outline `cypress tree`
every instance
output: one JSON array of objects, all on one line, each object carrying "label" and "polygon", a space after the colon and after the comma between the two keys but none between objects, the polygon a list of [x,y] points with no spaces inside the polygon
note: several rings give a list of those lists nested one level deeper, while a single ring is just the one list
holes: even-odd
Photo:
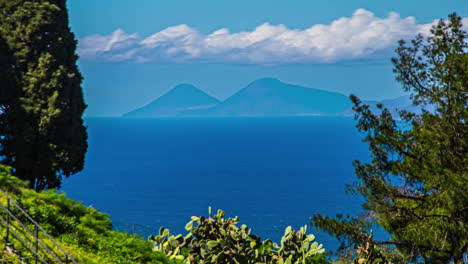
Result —
[{"label": "cypress tree", "polygon": [[12,58],[10,50],[5,40],[0,34],[0,116],[3,111],[4,106],[11,97],[10,93],[13,89],[12,84],[13,86],[13,76],[11,70],[12,61],[11,60]]},{"label": "cypress tree", "polygon": [[[433,109],[419,114],[401,111],[398,118],[393,117],[389,110],[380,105],[380,113],[374,113],[355,96],[351,97],[358,122],[357,127],[363,134],[371,152],[371,163],[354,162],[355,170],[359,180],[350,190],[365,197],[364,209],[368,211],[367,219],[336,219],[315,215],[313,219],[316,226],[333,234],[345,241],[355,244],[370,242],[375,245],[395,245],[403,256],[412,259],[423,257],[426,263],[463,263],[463,254],[468,251],[468,57],[467,33],[462,30],[461,18],[452,13],[447,21],[441,20],[431,31],[428,37],[418,36],[410,42],[400,41],[396,51],[398,56],[392,59],[397,80],[402,84],[404,90],[411,93],[414,105],[431,105]],[[369,237],[362,234],[362,230],[369,227],[372,222],[381,225],[391,236],[388,241],[364,241]]]},{"label": "cypress tree", "polygon": [[0,64],[9,85],[2,81],[0,91],[2,108],[0,126],[0,136],[2,162],[13,167],[14,174],[20,178],[29,181],[30,187],[39,190],[60,187],[62,177],[67,177],[82,170],[87,146],[87,133],[81,117],[86,107],[81,87],[82,77],[76,65],[77,57],[75,53],[77,43],[73,34],[70,30],[65,0],[38,0],[34,1],[16,0],[0,0],[0,44],[5,46],[0,51]]}]

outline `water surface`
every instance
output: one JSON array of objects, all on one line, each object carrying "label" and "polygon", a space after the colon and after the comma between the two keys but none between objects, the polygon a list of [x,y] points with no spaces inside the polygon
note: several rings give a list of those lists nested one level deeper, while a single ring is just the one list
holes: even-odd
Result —
[{"label": "water surface", "polygon": [[[239,216],[240,222],[250,226],[253,233],[265,238],[279,239],[289,224],[295,228],[310,224],[310,217],[315,213],[330,215],[340,212],[356,215],[360,210],[360,199],[345,194],[345,185],[355,181],[352,161],[356,159],[365,160],[368,156],[367,146],[361,142],[362,135],[355,130],[355,122],[352,118],[336,117],[302,117],[284,118],[194,118],[152,119],[86,118],[89,134],[89,148],[84,171],[64,181],[63,190],[71,197],[111,215],[117,229],[131,230],[131,224],[135,224],[135,232],[146,236],[163,226],[177,233],[184,232],[184,226],[192,215],[206,215],[208,206],[225,210],[228,216]],[[317,239],[328,248],[336,247],[336,242],[323,234],[318,234]],[[316,232],[309,226],[311,232]]]}]

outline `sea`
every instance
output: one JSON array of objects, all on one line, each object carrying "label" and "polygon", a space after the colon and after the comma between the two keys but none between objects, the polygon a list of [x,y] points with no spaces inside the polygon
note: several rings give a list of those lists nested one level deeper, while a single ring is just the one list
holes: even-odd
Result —
[{"label": "sea", "polygon": [[207,216],[209,207],[225,211],[228,217],[239,216],[239,224],[245,224],[251,228],[253,234],[279,242],[287,225],[297,229],[306,224],[309,233],[316,234],[316,240],[330,252],[338,247],[337,240],[310,226],[310,217],[317,213],[333,217],[337,213],[356,215],[362,213],[361,205],[364,199],[346,193],[346,185],[357,181],[352,164],[354,160],[369,161],[369,149],[362,141],[363,135],[355,129],[356,121],[351,117],[330,117],[306,116],[301,117],[247,117],[225,118],[155,118],[141,119],[119,118],[89,118],[85,119],[89,135],[89,145],[84,171],[63,180],[62,191],[66,192],[67,196],[110,215],[115,229],[144,236],[156,234],[160,227],[170,228],[172,234],[186,233],[184,226],[192,216]]}]

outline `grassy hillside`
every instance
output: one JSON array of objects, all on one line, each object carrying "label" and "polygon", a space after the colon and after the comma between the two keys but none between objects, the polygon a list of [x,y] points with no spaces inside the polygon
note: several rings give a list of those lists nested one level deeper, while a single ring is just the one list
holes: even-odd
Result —
[{"label": "grassy hillside", "polygon": [[[10,175],[8,168],[0,165],[0,187],[16,200],[20,206],[48,232],[74,258],[80,263],[112,264],[117,263],[170,263],[163,253],[153,251],[154,243],[144,240],[140,237],[112,230],[112,224],[108,215],[66,197],[64,193],[60,193],[53,190],[38,193],[26,188],[27,184]],[[10,241],[27,256],[32,260],[32,255],[10,234]],[[15,230],[26,238],[31,239],[18,224],[14,224]],[[56,247],[42,234],[39,239],[52,248]],[[5,259],[13,259],[19,263],[13,255],[3,253]],[[6,234],[5,225],[1,224],[0,229],[1,234]],[[6,197],[2,196],[0,202],[6,204]],[[2,217],[6,218],[6,213],[2,213]],[[27,223],[27,219],[19,219],[23,221]],[[30,229],[34,230],[31,224]]]}]

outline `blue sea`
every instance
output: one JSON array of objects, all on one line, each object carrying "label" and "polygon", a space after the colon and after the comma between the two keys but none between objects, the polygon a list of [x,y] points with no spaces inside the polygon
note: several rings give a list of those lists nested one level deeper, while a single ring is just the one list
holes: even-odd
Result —
[{"label": "blue sea", "polygon": [[361,141],[363,135],[357,132],[354,119],[345,117],[274,117],[268,118],[172,118],[152,119],[90,118],[86,119],[89,135],[89,147],[84,171],[63,181],[63,189],[70,197],[109,214],[114,222],[114,228],[147,236],[156,233],[160,226],[168,228],[175,234],[185,232],[184,227],[192,215],[207,215],[208,207],[224,210],[228,216],[239,216],[241,224],[247,224],[256,235],[278,241],[288,224],[296,228],[308,224],[309,232],[317,234],[317,240],[330,250],[336,249],[338,243],[326,234],[318,233],[310,225],[310,217],[316,213],[333,216],[337,213],[357,215],[361,212],[361,198],[345,194],[345,186],[356,180],[352,164],[353,159],[368,160],[369,152],[366,144]]}]

